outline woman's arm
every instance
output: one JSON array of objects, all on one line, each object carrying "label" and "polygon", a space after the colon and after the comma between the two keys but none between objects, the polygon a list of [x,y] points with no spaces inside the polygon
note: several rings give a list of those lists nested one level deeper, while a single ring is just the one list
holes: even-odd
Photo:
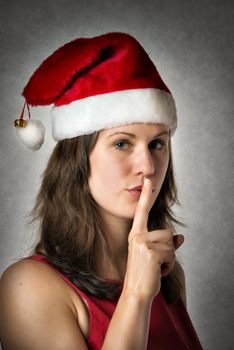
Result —
[{"label": "woman's arm", "polygon": [[110,323],[103,345],[102,350],[108,350],[112,349],[125,350],[131,349],[138,350],[146,349],[148,340],[149,323],[150,319],[151,303],[148,298],[140,298],[135,295],[127,295],[122,293]]},{"label": "woman's arm", "polygon": [[148,213],[151,207],[152,185],[152,181],[147,181],[144,185],[135,212],[132,228],[128,237],[128,258],[123,290],[115,311],[107,331],[102,350],[110,350],[112,344],[116,350],[142,350],[147,348],[149,325],[151,310],[151,306],[154,298],[160,290],[161,284],[161,276],[164,276],[174,269],[175,261],[175,250],[183,243],[184,239],[182,235],[173,235],[172,230],[157,230],[148,232],[147,221],[148,223]]},{"label": "woman's arm", "polygon": [[13,265],[6,270],[3,275],[0,282],[0,335],[4,350],[40,350],[44,349],[57,350],[88,350],[84,338],[78,324],[74,307],[68,297],[60,280],[52,270],[42,264],[39,264],[33,261],[22,261]]},{"label": "woman's arm", "polygon": [[[149,298],[140,298],[135,294],[129,295],[122,293],[113,316],[103,345],[102,350],[110,350],[112,345],[117,349],[145,349],[147,345],[149,326],[151,307],[151,303]],[[186,307],[185,277],[185,275],[182,267],[176,260],[174,268],[174,271],[182,286],[181,297]]]}]

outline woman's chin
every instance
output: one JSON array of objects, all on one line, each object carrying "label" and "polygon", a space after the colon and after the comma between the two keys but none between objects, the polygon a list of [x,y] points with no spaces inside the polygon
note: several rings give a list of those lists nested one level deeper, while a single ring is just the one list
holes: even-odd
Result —
[{"label": "woman's chin", "polygon": [[122,215],[121,216],[125,219],[129,220],[133,220],[135,215],[135,207],[134,209],[128,210],[123,211]]}]

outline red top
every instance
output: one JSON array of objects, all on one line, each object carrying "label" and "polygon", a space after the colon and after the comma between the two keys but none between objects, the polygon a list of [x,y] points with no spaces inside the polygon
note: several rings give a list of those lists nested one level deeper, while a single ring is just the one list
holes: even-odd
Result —
[{"label": "red top", "polygon": [[[149,333],[147,350],[169,350],[173,349],[177,350],[201,350],[202,348],[189,316],[183,302],[180,298],[176,304],[167,304],[164,299],[160,291],[152,303]],[[50,264],[42,255],[35,255],[27,258],[39,261],[50,266],[54,270],[85,300],[89,308],[90,320],[90,329],[87,344],[88,348],[92,350],[100,350],[102,346],[108,326],[115,309],[119,296],[115,300],[99,299],[92,296],[88,296],[83,292],[66,277],[52,266]]]}]

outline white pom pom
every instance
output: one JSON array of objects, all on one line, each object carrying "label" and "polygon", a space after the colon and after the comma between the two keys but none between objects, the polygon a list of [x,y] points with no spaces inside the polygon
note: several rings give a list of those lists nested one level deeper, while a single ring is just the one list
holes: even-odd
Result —
[{"label": "white pom pom", "polygon": [[28,121],[27,119],[27,125],[24,127],[17,127],[16,129],[16,133],[19,138],[23,144],[24,144],[30,149],[34,151],[38,150],[44,142],[45,128],[41,121],[33,119],[33,120],[29,119]]}]

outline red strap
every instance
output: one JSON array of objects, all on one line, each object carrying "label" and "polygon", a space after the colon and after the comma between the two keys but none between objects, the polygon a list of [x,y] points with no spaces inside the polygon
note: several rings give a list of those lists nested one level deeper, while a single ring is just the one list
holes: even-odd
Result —
[{"label": "red strap", "polygon": [[25,106],[27,106],[28,115],[28,119],[30,119],[31,118],[29,106],[26,101],[25,101],[21,114],[20,119],[22,119],[23,121],[24,117]]}]

